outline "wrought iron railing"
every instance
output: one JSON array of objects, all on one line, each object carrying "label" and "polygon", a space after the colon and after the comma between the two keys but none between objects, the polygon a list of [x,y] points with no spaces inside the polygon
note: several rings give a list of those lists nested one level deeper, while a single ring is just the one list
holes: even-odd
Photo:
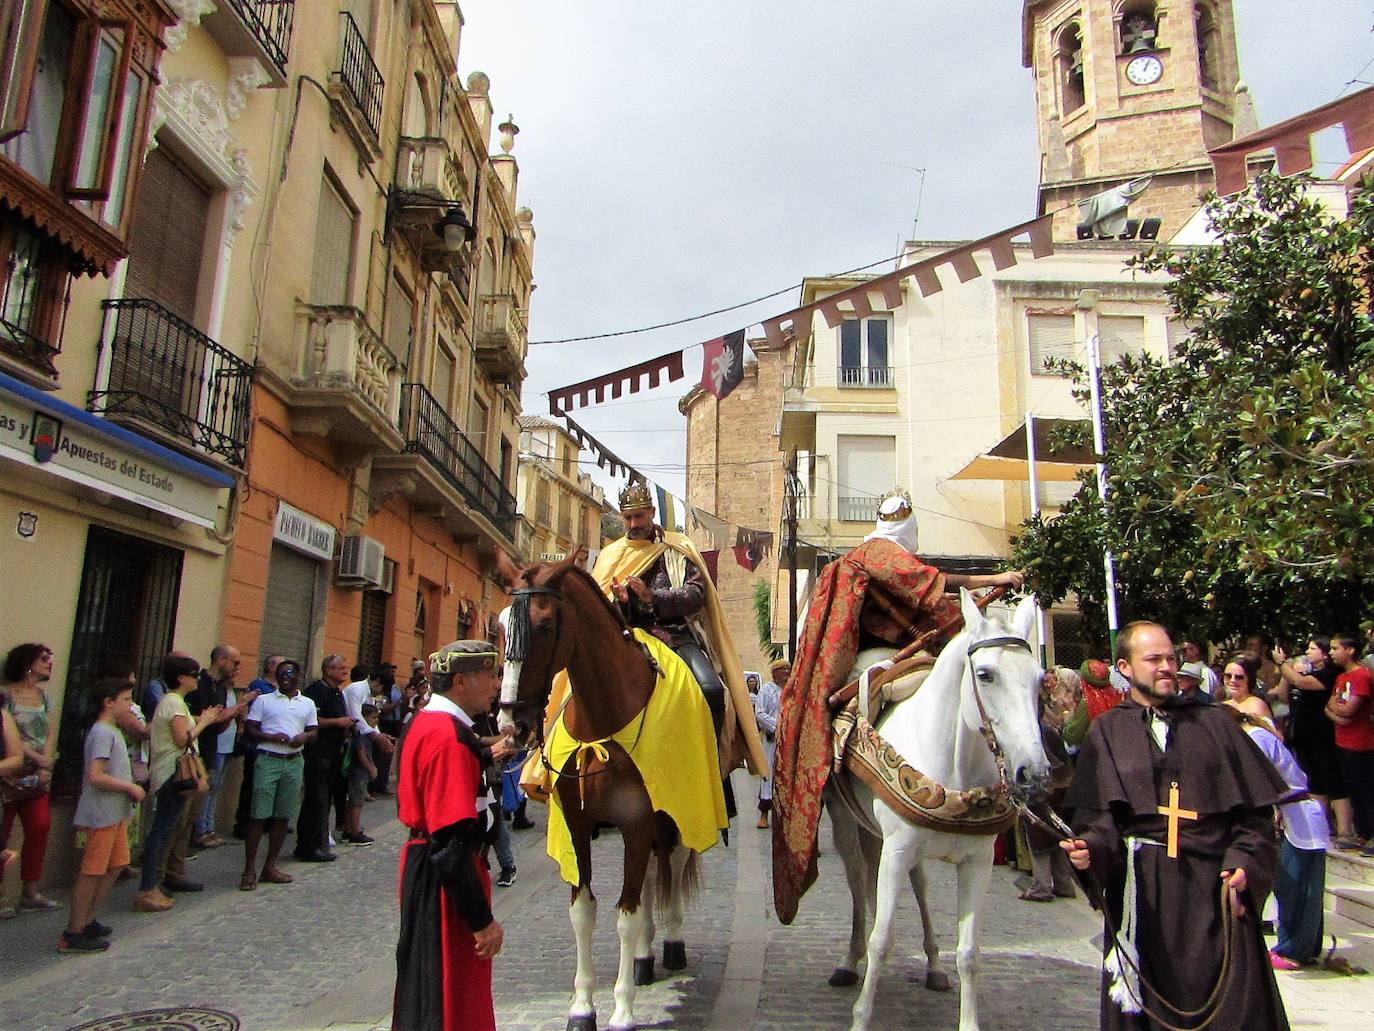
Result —
[{"label": "wrought iron railing", "polygon": [[59,353],[65,319],[69,305],[71,276],[56,262],[52,261],[42,238],[35,233],[19,230],[3,270],[3,280],[0,284],[0,351],[13,357],[51,377],[58,376],[55,359]]},{"label": "wrought iron railing", "polygon": [[515,496],[502,482],[498,473],[487,464],[480,453],[422,384],[407,383],[402,385],[402,407],[400,427],[406,441],[406,450],[423,456],[435,466],[468,503],[482,514],[513,542],[517,517]]},{"label": "wrought iron railing", "polygon": [[838,504],[838,516],[841,521],[872,521],[876,519],[879,498],[874,496],[839,496],[837,500]]},{"label": "wrought iron railing", "polygon": [[174,437],[240,468],[244,467],[250,422],[250,401],[253,367],[154,301],[141,298],[123,298],[102,302],[111,351],[107,387],[89,392],[88,409],[110,417],[135,418],[158,427]]},{"label": "wrought iron railing", "polygon": [[857,387],[889,387],[894,384],[893,369],[889,366],[840,366],[838,370],[838,381],[840,386]]},{"label": "wrought iron railing", "polygon": [[374,135],[379,136],[384,81],[361,31],[349,12],[341,12],[342,38],[338,76],[349,97]]},{"label": "wrought iron railing", "polygon": [[285,73],[291,37],[295,0],[229,0],[231,6],[244,22],[280,72]]}]

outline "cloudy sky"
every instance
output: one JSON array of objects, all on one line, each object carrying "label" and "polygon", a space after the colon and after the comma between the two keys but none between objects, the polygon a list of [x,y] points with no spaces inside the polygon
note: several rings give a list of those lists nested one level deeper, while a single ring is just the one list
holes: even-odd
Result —
[{"label": "cloudy sky", "polygon": [[[841,271],[894,255],[901,240],[977,238],[1034,216],[1037,158],[1031,75],[1020,63],[1020,0],[745,0],[700,0],[692,5],[653,0],[466,0],[460,75],[479,69],[490,75],[497,115],[513,114],[519,126],[520,202],[533,209],[537,236],[531,342],[633,329],[723,308],[797,284],[802,277]],[[1374,4],[1353,0],[1235,0],[1242,76],[1251,85],[1261,126],[1300,113],[1374,80]],[[789,308],[797,290],[779,297],[676,328],[586,342],[531,346],[523,404],[526,413],[547,413],[544,391],[708,339]],[[700,349],[686,356],[687,380],[658,389],[653,398],[578,410],[576,418],[611,448],[671,491],[682,494],[686,424],[675,403],[700,375]]]}]

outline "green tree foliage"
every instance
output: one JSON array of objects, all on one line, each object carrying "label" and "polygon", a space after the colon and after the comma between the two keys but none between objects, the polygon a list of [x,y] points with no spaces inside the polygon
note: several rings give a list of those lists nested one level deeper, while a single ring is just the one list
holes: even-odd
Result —
[{"label": "green tree foliage", "polygon": [[753,591],[753,605],[758,642],[763,654],[770,659],[776,659],[782,656],[782,649],[772,643],[771,598],[770,584],[765,580],[761,579],[755,583]]},{"label": "green tree foliage", "polygon": [[[1303,181],[1265,175],[1239,197],[1209,202],[1207,213],[1221,241],[1218,246],[1151,250],[1130,263],[1140,270],[1170,274],[1166,294],[1190,333],[1167,364],[1153,358],[1126,359],[1103,370],[1103,402],[1110,494],[1105,512],[1090,474],[1056,520],[1028,520],[1014,544],[1017,559],[1044,605],[1076,591],[1094,636],[1105,640],[1103,548],[1115,551],[1120,619],[1150,618],[1217,642],[1262,630],[1287,640],[1369,624],[1374,616],[1374,327],[1370,314],[1374,197],[1358,196],[1346,220],[1335,219],[1305,195]],[[1070,366],[1079,400],[1087,402],[1085,370]]]}]

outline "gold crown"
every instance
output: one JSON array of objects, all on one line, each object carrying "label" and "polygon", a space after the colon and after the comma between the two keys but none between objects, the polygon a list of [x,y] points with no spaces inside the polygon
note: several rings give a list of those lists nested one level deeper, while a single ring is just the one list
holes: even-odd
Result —
[{"label": "gold crown", "polygon": [[[880,497],[878,504],[878,517],[879,521],[895,522],[903,520],[909,517],[913,512],[911,496],[908,491],[899,487],[895,487]],[[896,500],[901,503],[896,506],[889,506],[888,502]]]},{"label": "gold crown", "polygon": [[643,509],[651,509],[655,507],[653,498],[646,483],[631,480],[619,494],[619,508],[621,512],[625,512]]}]

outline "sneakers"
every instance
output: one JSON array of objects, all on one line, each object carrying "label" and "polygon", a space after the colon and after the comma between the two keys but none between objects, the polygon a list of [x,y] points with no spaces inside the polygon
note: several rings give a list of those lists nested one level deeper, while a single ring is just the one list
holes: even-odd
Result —
[{"label": "sneakers", "polygon": [[516,881],[517,875],[516,869],[512,867],[501,871],[495,883],[496,886],[504,888],[513,886]]},{"label": "sneakers", "polygon": [[1271,950],[1269,954],[1272,969],[1279,971],[1294,971],[1300,969],[1303,965],[1276,952]]},{"label": "sneakers", "polygon": [[1347,837],[1338,837],[1334,842],[1335,848],[1340,851],[1357,851],[1361,849],[1362,844],[1358,839]]},{"label": "sneakers", "polygon": [[375,841],[374,838],[362,832],[354,834],[345,835],[343,839],[345,843],[351,845],[359,847],[365,847],[373,845]]},{"label": "sneakers", "polygon": [[94,938],[107,938],[112,935],[113,929],[109,926],[92,919],[80,932],[82,936]]},{"label": "sneakers", "polygon": [[89,936],[84,932],[74,934],[65,930],[59,938],[58,950],[62,952],[72,952],[91,953],[105,951],[110,947],[109,941],[102,938]]},{"label": "sneakers", "polygon": [[53,911],[62,909],[62,903],[41,895],[36,895],[31,897],[20,897],[17,904],[18,911]]}]

